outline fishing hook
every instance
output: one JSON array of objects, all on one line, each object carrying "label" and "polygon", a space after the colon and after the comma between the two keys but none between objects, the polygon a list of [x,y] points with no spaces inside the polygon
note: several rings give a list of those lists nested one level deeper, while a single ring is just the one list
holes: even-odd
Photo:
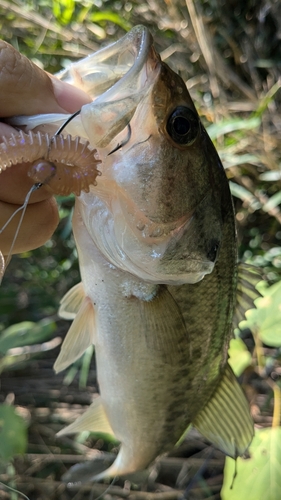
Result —
[{"label": "fishing hook", "polygon": [[111,155],[112,154],[120,149],[128,143],[131,137],[132,132],[131,127],[129,122],[127,126],[128,128],[128,136],[126,140],[125,141],[118,144],[117,145],[107,156]]}]

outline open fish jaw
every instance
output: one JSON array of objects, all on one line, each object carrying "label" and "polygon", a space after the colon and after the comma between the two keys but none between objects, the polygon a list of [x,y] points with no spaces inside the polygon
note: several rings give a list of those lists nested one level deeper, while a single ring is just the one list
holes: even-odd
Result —
[{"label": "open fish jaw", "polygon": [[[65,133],[87,139],[96,146],[103,147],[109,143],[112,137],[109,133],[109,139],[104,137],[105,132],[114,125],[114,135],[118,134],[129,122],[138,104],[149,89],[159,71],[160,65],[160,59],[152,45],[152,37],[146,28],[140,26],[135,28],[120,40],[102,49],[96,53],[80,61],[71,64],[69,68],[60,72],[57,76],[68,83],[83,89],[95,102],[83,106],[79,115],[72,119],[64,130]],[[72,115],[62,114],[39,114],[41,115],[12,117],[8,122],[12,125],[21,127],[28,131],[40,126],[40,130],[55,131]],[[102,123],[106,122],[105,127],[100,128]]]},{"label": "open fish jaw", "polygon": [[[103,102],[118,99],[142,91],[143,85],[143,77],[142,70],[146,66],[149,52],[152,52],[152,37],[149,31],[142,26],[137,26],[121,39],[80,61],[71,64],[67,69],[60,72],[57,76],[63,81],[81,88],[94,99],[103,94],[101,98]],[[159,56],[154,52],[154,58],[159,61]]]}]

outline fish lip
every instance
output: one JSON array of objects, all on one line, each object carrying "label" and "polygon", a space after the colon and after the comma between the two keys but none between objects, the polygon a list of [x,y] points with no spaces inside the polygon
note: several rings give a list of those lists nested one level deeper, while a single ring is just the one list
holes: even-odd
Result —
[{"label": "fish lip", "polygon": [[[125,95],[131,94],[130,86],[130,82],[138,82],[138,79],[141,75],[143,68],[148,66],[148,61],[153,61],[154,65],[152,69],[152,74],[156,68],[157,70],[155,75],[150,75],[151,71],[147,71],[147,83],[140,82],[140,86],[150,87],[160,71],[160,58],[153,46],[153,39],[149,30],[145,26],[139,25],[130,30],[131,31],[118,41],[99,51],[99,57],[108,57],[108,53],[113,56],[114,54],[119,53],[130,47],[134,52],[135,58],[134,62],[130,68],[117,82],[95,99],[95,103],[102,102],[106,102],[118,99],[122,99]],[[137,84],[136,85],[136,92],[139,92]]]},{"label": "fish lip", "polygon": [[169,277],[169,275],[167,275],[167,279],[166,280],[159,284],[163,284],[177,286],[187,284],[195,284],[201,281],[205,278],[206,275],[211,274],[214,268],[214,264],[212,263],[206,262],[202,262],[199,264],[212,264],[210,265],[208,270],[206,269],[203,271],[199,271],[185,272],[185,273],[181,275],[177,275]]}]

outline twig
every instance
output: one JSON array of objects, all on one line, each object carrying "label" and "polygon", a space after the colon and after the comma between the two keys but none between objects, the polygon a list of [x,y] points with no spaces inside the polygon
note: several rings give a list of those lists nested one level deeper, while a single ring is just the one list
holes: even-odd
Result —
[{"label": "twig", "polygon": [[[130,500],[181,500],[182,498],[183,491],[179,490],[173,490],[162,492],[153,492],[133,491],[127,490],[117,486],[112,486],[109,491],[109,494],[114,495]],[[26,489],[26,486],[41,488],[51,495],[58,488],[62,489],[62,485],[66,491],[68,489],[67,485],[58,481],[47,479],[21,476],[17,476],[16,480],[18,489]],[[68,490],[74,492],[78,491],[86,494],[90,492],[97,496],[104,493],[108,489],[108,485],[97,483],[93,484],[82,485],[78,483],[73,485]],[[10,478],[7,474],[0,475],[0,480],[4,483],[8,482]]]},{"label": "twig", "polygon": [[210,76],[210,83],[211,91],[214,97],[218,97],[220,91],[217,80],[217,75],[223,83],[228,86],[232,85],[246,96],[249,100],[256,102],[257,98],[251,88],[243,82],[231,68],[227,67],[223,59],[220,54],[216,49],[206,28],[202,20],[202,16],[196,12],[200,7],[198,2],[196,2],[196,9],[194,0],[186,0],[186,4],[194,31],[200,48],[208,69]]},{"label": "twig", "polygon": [[186,4],[197,40],[203,56],[207,65],[210,76],[210,85],[212,94],[216,99],[219,94],[219,88],[215,72],[214,60],[214,56],[212,52],[212,45],[208,43],[206,31],[201,16],[197,15],[195,7],[193,0],[186,0]]}]

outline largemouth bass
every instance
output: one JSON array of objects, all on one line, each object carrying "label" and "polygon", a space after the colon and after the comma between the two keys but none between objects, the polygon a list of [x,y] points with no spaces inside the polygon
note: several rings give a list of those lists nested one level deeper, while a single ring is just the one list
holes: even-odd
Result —
[{"label": "largemouth bass", "polygon": [[[76,198],[73,229],[78,251],[82,282],[74,287],[63,299],[60,312],[63,317],[75,318],[63,344],[55,366],[57,372],[64,369],[80,357],[89,345],[94,344],[100,395],[83,415],[58,435],[86,430],[111,433],[122,444],[119,453],[113,465],[92,479],[125,474],[144,469],[161,454],[171,450],[191,423],[216,446],[232,457],[244,454],[253,438],[253,425],[247,402],[228,364],[228,346],[233,333],[233,324],[237,302],[239,315],[250,306],[255,293],[250,270],[242,272],[248,291],[244,296],[240,291],[234,211],[227,179],[218,155],[201,122],[183,80],[162,62],[153,45],[152,37],[145,27],[138,26],[116,43],[73,65],[61,74],[61,78],[86,90],[93,99],[66,127],[66,132],[84,137],[98,150],[102,163],[98,166],[102,174],[88,192]],[[40,116],[16,122],[29,127],[61,124],[65,116]]]}]

